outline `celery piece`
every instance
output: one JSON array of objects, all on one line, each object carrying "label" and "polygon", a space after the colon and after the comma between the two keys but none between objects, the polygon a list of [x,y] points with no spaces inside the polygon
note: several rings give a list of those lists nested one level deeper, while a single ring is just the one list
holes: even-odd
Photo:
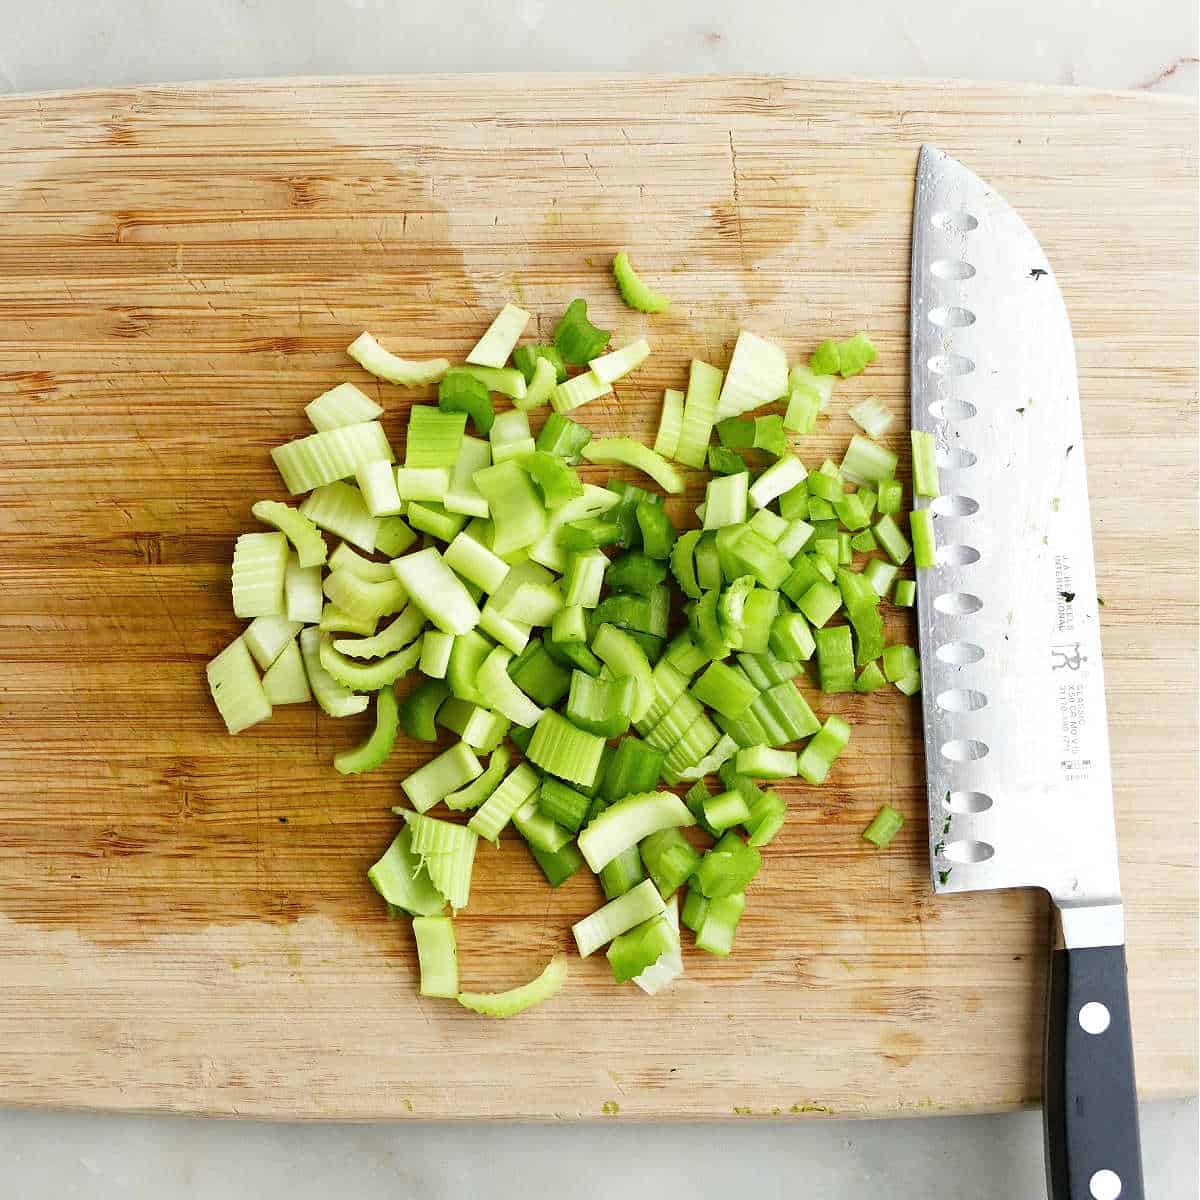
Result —
[{"label": "celery piece", "polygon": [[679,536],[672,549],[670,557],[671,570],[685,596],[694,599],[699,598],[701,592],[696,576],[695,549],[701,535],[700,530],[688,530]]},{"label": "celery piece", "polygon": [[545,405],[550,400],[559,380],[554,363],[549,358],[539,357],[532,375],[528,382],[526,394],[522,399],[513,400],[518,409],[527,412]]},{"label": "celery piece", "polygon": [[563,607],[554,617],[551,630],[551,639],[560,645],[571,643],[587,643],[587,621],[582,607]]},{"label": "celery piece", "polygon": [[640,338],[625,346],[589,361],[589,369],[604,383],[611,384],[620,379],[640,365],[650,354],[650,346],[645,338]]},{"label": "celery piece", "polygon": [[899,607],[911,607],[915,604],[916,592],[916,585],[913,580],[901,579],[895,582],[892,599],[894,604]]},{"label": "celery piece", "polygon": [[466,363],[488,367],[501,368],[505,366],[530,318],[530,313],[510,303],[506,303],[479,341],[466,357]]},{"label": "celery piece", "polygon": [[665,656],[670,666],[687,678],[692,675],[710,660],[693,643],[689,633],[685,631],[677,635],[670,645]]},{"label": "celery piece", "polygon": [[316,488],[302,504],[300,511],[315,524],[371,554],[375,548],[379,520],[370,513],[358,488],[339,481],[335,481]]},{"label": "celery piece", "polygon": [[867,436],[876,439],[882,436],[892,424],[893,418],[876,396],[869,396],[848,409],[848,415],[864,432]]},{"label": "celery piece", "polygon": [[384,349],[372,335],[364,331],[347,349],[347,353],[371,374],[402,387],[411,388],[423,387],[438,382],[449,368],[449,362],[443,358],[417,362],[402,359]]},{"label": "celery piece", "polygon": [[738,655],[738,664],[759,691],[765,691],[781,683],[790,681],[803,673],[803,662],[778,658],[769,649],[761,653],[742,653]]},{"label": "celery piece", "polygon": [[627,731],[635,696],[635,681],[630,677],[598,679],[576,669],[572,674],[566,713],[567,718],[577,727],[605,738],[619,736]]},{"label": "celery piece", "polygon": [[407,551],[417,539],[415,535],[400,516],[378,518],[375,550],[391,558],[397,557]]},{"label": "celery piece", "polygon": [[865,564],[861,573],[863,578],[869,583],[873,591],[881,598],[886,596],[898,572],[898,568],[893,564],[881,559],[871,559]]},{"label": "celery piece", "polygon": [[650,634],[656,637],[665,637],[669,615],[670,590],[662,584],[645,596],[617,593],[603,599],[594,611],[594,619],[598,622],[611,624],[626,630]]},{"label": "celery piece", "polygon": [[[816,500],[826,501],[830,506],[844,495],[842,483],[836,474],[831,475],[822,470],[813,470],[808,473],[807,482],[810,499],[809,519],[819,519],[812,506]],[[830,507],[829,516],[833,515],[832,507]]]},{"label": "celery piece", "polygon": [[563,459],[570,463],[577,463],[580,459],[582,449],[591,439],[590,431],[564,415],[557,412],[553,412],[548,415],[545,423],[536,440],[536,449],[545,451]]},{"label": "celery piece", "polygon": [[717,613],[720,596],[717,590],[713,589],[704,593],[700,599],[694,603],[689,614],[689,631],[695,646],[711,660],[724,658],[730,649],[722,624],[719,620]]},{"label": "celery piece", "polygon": [[670,927],[671,933],[670,947],[661,953],[655,961],[633,978],[633,982],[644,992],[649,995],[655,995],[671,985],[684,971],[679,931],[678,904],[677,898],[671,898],[667,903],[664,917]]},{"label": "celery piece", "polygon": [[643,720],[651,707],[654,697],[653,677],[650,665],[642,648],[629,633],[603,621],[597,629],[592,641],[592,651],[605,664],[616,678],[630,677],[634,684],[634,693],[631,701],[630,718],[635,721]]},{"label": "celery piece", "polygon": [[481,807],[476,810],[467,825],[474,833],[494,843],[498,842],[499,834],[510,821],[518,809],[535,796],[539,783],[538,776],[527,763],[521,763],[513,769],[493,791]]},{"label": "celery piece", "polygon": [[571,835],[569,831],[555,823],[540,811],[538,804],[538,793],[536,792],[512,815],[512,823],[527,843],[532,847],[550,854],[556,853],[571,841]]},{"label": "celery piece", "polygon": [[329,635],[320,633],[315,627],[307,627],[300,632],[300,648],[310,687],[321,709],[332,717],[345,717],[364,711],[369,703],[369,695],[356,694],[333,678],[321,661],[321,651]]},{"label": "celery piece", "polygon": [[462,583],[435,548],[429,547],[416,553],[392,560],[393,571],[416,605],[434,625],[444,632],[459,635],[467,633],[479,623],[481,612]]},{"label": "celery piece", "polygon": [[619,983],[628,981],[641,974],[675,946],[676,940],[664,915],[659,914],[612,939],[607,954],[615,981]]},{"label": "celery piece", "polygon": [[903,694],[907,696],[912,696],[918,693],[921,689],[921,675],[920,671],[916,671],[895,681],[894,686]]},{"label": "celery piece", "polygon": [[762,508],[755,512],[748,523],[748,527],[757,534],[773,544],[778,545],[779,539],[784,535],[788,528],[788,522],[778,515],[765,508]]},{"label": "celery piece", "polygon": [[633,310],[644,313],[655,314],[666,310],[671,303],[669,298],[649,288],[640,278],[635,271],[626,252],[622,250],[614,256],[612,268],[617,287],[625,304]]},{"label": "celery piece", "polygon": [[379,619],[373,615],[366,619],[352,616],[332,603],[326,603],[322,609],[318,627],[321,632],[347,632],[367,636],[373,635]]},{"label": "celery piece", "polygon": [[513,366],[520,371],[528,385],[532,383],[537,372],[537,362],[543,360],[549,362],[555,372],[555,382],[563,382],[567,377],[566,365],[556,348],[552,344],[540,343],[518,346],[512,353]]},{"label": "celery piece", "polygon": [[675,494],[682,492],[684,487],[682,478],[672,465],[658,453],[628,437],[593,439],[581,451],[583,457],[589,462],[602,465],[626,465],[636,468],[651,477],[668,493]]},{"label": "celery piece", "polygon": [[378,421],[369,421],[309,435],[273,448],[271,456],[289,492],[294,495],[352,476],[360,463],[380,459],[393,462],[394,456],[383,428]]},{"label": "celery piece", "polygon": [[760,795],[756,801],[751,804],[749,821],[745,824],[748,834],[748,846],[759,848],[769,843],[775,836],[782,826],[786,817],[786,805],[782,798],[774,791],[766,791]]},{"label": "celery piece", "polygon": [[353,658],[368,658],[379,657],[392,653],[409,645],[420,635],[425,623],[424,614],[414,605],[409,605],[381,632],[363,639],[344,638],[336,639],[333,644],[338,652]]},{"label": "celery piece", "polygon": [[601,796],[608,802],[618,800],[628,795],[648,792],[657,786],[665,757],[661,752],[634,737],[630,736],[621,739],[609,762],[601,789]]},{"label": "celery piece", "polygon": [[468,520],[465,514],[448,512],[441,503],[409,501],[406,510],[409,525],[415,530],[445,542],[449,542],[460,532]]},{"label": "celery piece", "polygon": [[575,471],[561,460],[545,451],[534,451],[521,459],[521,464],[536,484],[546,508],[550,510],[558,509],[571,500],[583,496],[583,486]]},{"label": "celery piece", "polygon": [[284,581],[285,613],[289,621],[304,624],[314,624],[320,621],[324,599],[321,586],[321,566],[301,568],[295,556],[290,555],[286,566]]},{"label": "celery piece", "polygon": [[548,819],[572,833],[576,833],[583,825],[591,804],[591,799],[551,776],[547,776],[542,781],[537,801],[539,809]]},{"label": "celery piece", "polygon": [[612,333],[597,328],[587,318],[587,302],[579,297],[570,302],[554,330],[554,345],[566,363],[582,366],[600,353],[608,343]]},{"label": "celery piece", "polygon": [[372,583],[345,569],[331,571],[324,580],[323,589],[327,597],[344,612],[354,618],[363,621],[374,621],[381,617],[401,610],[408,602],[408,594],[402,583],[394,578],[389,582]]},{"label": "celery piece", "polygon": [[454,998],[458,993],[458,960],[452,920],[445,916],[415,916],[411,922],[417,947],[420,976],[419,993],[425,997]]},{"label": "celery piece", "polygon": [[869,693],[885,686],[887,681],[877,662],[869,662],[860,673],[854,684],[854,690],[859,693]]},{"label": "celery piece", "polygon": [[739,791],[728,791],[709,797],[703,804],[703,812],[706,823],[718,835],[734,827],[749,821],[751,810],[745,797]]},{"label": "celery piece", "polygon": [[882,481],[894,477],[897,464],[896,454],[868,438],[856,433],[852,438],[841,464],[840,473],[844,478],[859,485]]},{"label": "celery piece", "polygon": [[657,433],[653,448],[655,452],[668,459],[675,457],[679,441],[683,415],[684,394],[676,389],[666,388],[664,392],[663,404]]},{"label": "celery piece", "polygon": [[706,530],[726,527],[746,522],[749,475],[743,473],[710,478],[706,486],[704,526]]},{"label": "celery piece", "polygon": [[798,604],[800,600],[814,584],[823,578],[817,567],[813,555],[803,554],[795,559],[792,565],[792,571],[780,586],[780,590],[794,603]]},{"label": "celery piece", "polygon": [[894,644],[885,648],[882,653],[883,674],[888,682],[895,682],[919,671],[919,658],[915,650],[907,644]]},{"label": "celery piece", "polygon": [[443,703],[438,713],[438,723],[458,734],[462,741],[478,753],[491,753],[511,730],[509,721],[501,715],[453,696]]},{"label": "celery piece", "polygon": [[527,625],[547,625],[563,606],[562,591],[551,572],[537,563],[526,561],[512,566],[501,584],[488,602],[499,615],[509,620],[515,620]]},{"label": "celery piece", "polygon": [[454,696],[473,703],[480,703],[480,697],[475,685],[478,669],[493,647],[493,642],[478,631],[471,631],[463,635],[456,635],[448,666],[447,681]]},{"label": "celery piece", "polygon": [[833,763],[848,742],[851,728],[846,721],[835,715],[828,718],[820,730],[811,740],[798,757],[797,772],[805,781],[815,786],[823,783]]},{"label": "celery piece", "polygon": [[766,690],[760,699],[763,708],[783,731],[782,743],[793,742],[816,732],[820,727],[820,723],[800,691],[788,680]]},{"label": "celery piece", "polygon": [[723,957],[727,956],[732,950],[737,927],[744,910],[745,900],[743,893],[737,892],[709,900],[702,922],[696,932],[696,946],[704,951]]},{"label": "celery piece", "polygon": [[283,650],[302,628],[300,623],[287,620],[285,617],[273,615],[256,617],[244,631],[242,639],[259,667],[264,670],[273,664]]},{"label": "celery piece", "polygon": [[548,708],[543,713],[537,724],[527,752],[530,761],[544,770],[565,780],[586,787],[591,786],[600,764],[604,740],[576,727],[564,717]]},{"label": "celery piece", "polygon": [[234,734],[271,717],[272,708],[244,638],[239,636],[207,664],[206,673],[212,697],[229,733]]},{"label": "celery piece", "polygon": [[732,539],[730,553],[739,575],[749,574],[765,589],[774,591],[779,589],[793,571],[786,555],[775,545],[752,528],[746,527]]},{"label": "celery piece", "polygon": [[687,894],[680,918],[681,924],[695,932],[701,928],[711,902],[704,896],[694,884],[689,884]]},{"label": "celery piece", "polygon": [[475,833],[466,827],[405,810],[399,810],[413,832],[412,849],[425,865],[432,883],[455,911],[465,907],[468,902],[473,865],[478,839]]},{"label": "celery piece", "polygon": [[508,443],[523,442],[531,436],[528,418],[525,412],[515,408],[497,416],[488,437],[494,453],[496,447]]},{"label": "celery piece", "polygon": [[450,793],[443,798],[446,807],[452,811],[464,811],[478,808],[493,794],[508,770],[511,759],[510,751],[504,745],[498,745],[492,753],[487,765],[482,774],[461,789]]},{"label": "celery piece", "polygon": [[721,371],[700,360],[693,360],[691,364],[680,432],[674,457],[679,463],[698,468],[704,465],[712,430],[717,418],[718,403],[724,377]]},{"label": "celery piece", "polygon": [[936,541],[934,532],[932,512],[928,509],[919,509],[910,512],[910,532],[912,540],[914,566],[918,568],[933,568],[936,564]]},{"label": "celery piece", "polygon": [[398,515],[404,510],[404,502],[397,493],[395,469],[391,463],[383,460],[374,460],[359,465],[354,476],[368,513],[375,517]]},{"label": "celery piece", "polygon": [[531,641],[520,654],[509,666],[509,673],[519,688],[540,706],[554,706],[569,692],[570,675],[550,654],[542,642],[536,639]]},{"label": "celery piece", "polygon": [[556,413],[565,414],[581,406],[612,392],[612,386],[598,378],[592,371],[588,370],[563,383],[556,386],[550,397],[550,403]]},{"label": "celery piece", "polygon": [[765,508],[769,503],[795,488],[802,482],[807,480],[806,468],[800,459],[792,454],[785,454],[763,472],[748,489],[748,499],[755,508]]},{"label": "celery piece", "polygon": [[903,815],[890,805],[884,803],[861,836],[879,849],[886,849],[904,823]]},{"label": "celery piece", "polygon": [[[643,596],[649,596],[666,578],[667,568],[664,563],[638,551],[631,551],[614,560],[608,567],[605,582],[616,591],[632,593]],[[646,506],[654,509],[659,506]]]},{"label": "celery piece", "polygon": [[319,646],[319,662],[323,669],[338,683],[356,692],[371,692],[393,683],[413,669],[419,660],[423,642],[419,639],[406,648],[369,663],[356,662],[336,650],[329,636],[324,635]]},{"label": "celery piece", "polygon": [[837,373],[840,368],[840,355],[838,343],[831,339],[826,339],[819,344],[809,360],[809,367],[815,374],[830,375]]},{"label": "celery piece", "polygon": [[757,690],[738,673],[726,664],[718,661],[712,663],[692,685],[691,691],[696,698],[714,710],[726,716],[737,717],[747,709],[758,694]]},{"label": "celery piece", "polygon": [[652,559],[666,560],[669,556],[677,537],[675,528],[663,505],[641,500],[637,506],[635,512],[644,551]]},{"label": "celery piece", "polygon": [[816,393],[820,411],[824,411],[831,399],[836,381],[835,375],[831,373],[816,374],[808,365],[798,364],[789,369],[789,386],[802,385]]},{"label": "celery piece", "polygon": [[298,643],[292,639],[262,676],[262,686],[270,705],[275,706],[309,702],[312,698]]},{"label": "celery piece", "polygon": [[869,528],[855,534],[851,539],[851,547],[855,552],[864,553],[869,553],[878,549],[878,543],[874,534]]},{"label": "celery piece", "polygon": [[783,419],[784,429],[806,435],[814,431],[818,415],[821,409],[821,396],[817,390],[803,381],[793,381],[789,380],[788,403]]},{"label": "celery piece", "polygon": [[843,625],[818,628],[815,632],[816,648],[820,687],[823,693],[845,692],[853,689],[855,678],[855,665],[850,626]]},{"label": "celery piece", "polygon": [[646,879],[624,894],[606,904],[574,925],[572,931],[581,957],[586,957],[616,937],[664,911],[665,905],[652,880]]},{"label": "celery piece", "polygon": [[484,771],[472,749],[460,740],[455,745],[429,761],[402,781],[401,786],[418,813],[424,813],[450,794],[479,777]]},{"label": "celery piece", "polygon": [[861,331],[838,345],[839,372],[843,379],[862,373],[866,366],[874,362],[877,356],[875,348],[867,335]]},{"label": "celery piece", "polygon": [[432,742],[437,740],[436,718],[441,705],[449,695],[449,688],[443,681],[435,679],[425,679],[409,693],[400,707],[399,720],[407,736],[414,739]]},{"label": "celery piece", "polygon": [[716,413],[718,419],[734,416],[778,399],[788,391],[788,372],[786,356],[779,347],[743,329],[739,334],[720,395]]},{"label": "celery piece", "polygon": [[479,432],[486,436],[492,427],[495,413],[486,385],[473,375],[460,371],[450,371],[440,382],[438,390],[438,406],[441,411],[467,414]]},{"label": "celery piece", "polygon": [[710,750],[700,760],[678,772],[680,781],[700,780],[717,770],[733,756],[738,749],[738,744],[729,735],[722,733]]},{"label": "celery piece", "polygon": [[635,719],[635,725],[639,733],[646,734],[652,731],[657,726],[685,692],[689,676],[678,670],[665,659],[656,664],[652,671],[653,696],[651,705],[643,717]]},{"label": "celery piece", "polygon": [[757,873],[761,866],[761,857],[756,848],[750,846],[733,831],[725,831],[715,845],[704,854],[692,877],[700,891],[711,901],[741,892]]},{"label": "celery piece", "polygon": [[695,824],[695,818],[678,797],[667,792],[649,792],[627,796],[617,801],[589,823],[579,836],[579,848],[590,868],[596,872],[619,853],[660,829]]},{"label": "celery piece", "polygon": [[912,547],[890,514],[885,514],[875,523],[874,530],[877,540],[893,563],[899,566],[906,562],[912,552]]},{"label": "celery piece", "polygon": [[547,854],[530,845],[530,853],[541,870],[551,888],[556,888],[580,870],[584,865],[582,857],[571,841],[554,854]]},{"label": "celery piece", "polygon": [[285,610],[284,597],[284,582],[289,555],[289,544],[285,534],[276,532],[244,534],[239,536],[235,544],[231,575],[234,613],[239,617],[282,616]]},{"label": "celery piece", "polygon": [[787,528],[775,544],[780,553],[790,560],[794,560],[799,553],[809,544],[814,535],[814,527],[804,520],[800,519],[792,519],[787,521]]},{"label": "celery piece", "polygon": [[564,955],[556,955],[537,978],[519,987],[497,993],[479,993],[459,992],[457,999],[462,1006],[481,1015],[503,1019],[513,1017],[557,995],[566,979],[566,961]]},{"label": "celery piece", "polygon": [[608,559],[597,547],[572,554],[568,557],[564,579],[564,604],[569,607],[595,608],[599,602],[601,589],[609,563]]},{"label": "celery piece", "polygon": [[546,513],[529,477],[516,462],[510,461],[476,471],[474,482],[487,501],[495,527],[493,552],[503,557],[507,552],[534,544],[546,531]]},{"label": "celery piece", "polygon": [[406,440],[405,469],[452,469],[464,438],[467,414],[461,411],[449,412],[427,405],[413,405],[410,411]]},{"label": "celery piece", "polygon": [[856,531],[865,529],[869,525],[870,515],[857,493],[851,493],[845,495],[833,504],[839,519],[848,531]]},{"label": "celery piece", "polygon": [[598,876],[605,899],[612,901],[628,892],[644,880],[646,875],[636,846],[630,846],[601,869]]},{"label": "celery piece", "polygon": [[327,565],[330,570],[345,570],[368,582],[389,582],[395,578],[388,563],[378,563],[364,557],[355,551],[343,541],[329,557]]},{"label": "celery piece", "polygon": [[323,432],[349,425],[372,421],[382,415],[383,409],[352,383],[345,382],[323,393],[305,406],[305,412],[316,431]]},{"label": "celery piece", "polygon": [[890,479],[878,481],[877,510],[880,516],[898,514],[902,508],[902,501],[903,487],[899,480]]},{"label": "celery piece", "polygon": [[512,658],[511,652],[497,645],[480,665],[476,686],[488,707],[500,713],[515,724],[527,727],[535,725],[544,710],[528,698],[519,688],[508,673],[508,666]]},{"label": "celery piece", "polygon": [[376,701],[375,727],[368,739],[352,750],[340,753],[334,757],[334,768],[343,775],[364,773],[381,765],[391,752],[397,734],[399,722],[399,708],[395,693],[391,686],[385,686],[375,693]]},{"label": "celery piece", "polygon": [[842,602],[841,595],[837,588],[824,580],[818,579],[797,602],[797,606],[802,615],[818,630],[836,613]]},{"label": "celery piece", "polygon": [[428,631],[423,638],[421,655],[418,666],[421,672],[431,678],[441,679],[445,677],[454,639],[452,635],[436,631]]},{"label": "celery piece", "polygon": [[[707,452],[707,463],[709,470],[719,475],[749,474],[749,468],[744,458],[739,454],[722,446],[710,445]],[[703,514],[698,508],[697,515],[703,519]]]},{"label": "celery piece", "polygon": [[797,756],[795,751],[775,749],[765,746],[757,746],[739,749],[735,761],[737,772],[753,779],[781,780],[795,777]]},{"label": "celery piece", "polygon": [[389,905],[416,916],[430,916],[441,912],[446,902],[430,881],[427,871],[412,849],[412,833],[406,824],[395,838],[383,855],[367,872],[368,879],[376,890]]},{"label": "celery piece", "polygon": [[405,501],[430,502],[438,502],[446,495],[451,485],[450,471],[445,467],[421,468],[406,466],[395,469],[397,494]]},{"label": "celery piece", "polygon": [[505,367],[496,368],[472,364],[467,364],[462,366],[451,368],[447,375],[452,376],[460,374],[470,376],[485,385],[489,391],[497,392],[510,398],[517,405],[527,397],[527,384],[522,372],[515,368]]},{"label": "celery piece", "polygon": [[277,501],[259,501],[252,506],[252,513],[259,521],[273,526],[287,537],[295,549],[300,567],[307,568],[321,565],[326,561],[327,549],[323,538],[314,523],[297,510]]},{"label": "celery piece", "polygon": [[718,552],[714,533],[703,533],[696,543],[694,552],[697,583],[702,592],[720,588],[723,581]]},{"label": "celery piece", "polygon": [[445,563],[461,578],[479,587],[485,593],[494,594],[503,583],[510,570],[509,565],[487,548],[463,531],[453,538],[443,555]]},{"label": "celery piece", "polygon": [[521,621],[509,618],[501,614],[490,600],[481,611],[480,628],[488,635],[515,654],[519,654],[527,645],[532,631],[532,626]]}]

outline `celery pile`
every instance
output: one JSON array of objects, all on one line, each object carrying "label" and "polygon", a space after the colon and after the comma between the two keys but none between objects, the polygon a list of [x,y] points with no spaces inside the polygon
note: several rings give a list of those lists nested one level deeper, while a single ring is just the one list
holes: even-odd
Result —
[{"label": "celery pile", "polygon": [[[652,353],[643,337],[613,350],[579,298],[567,306],[550,343],[518,344],[531,315],[508,303],[463,362],[400,359],[363,332],[348,351],[371,374],[402,387],[437,387],[437,403],[409,405],[404,458],[398,465],[377,404],[351,383],[340,384],[305,407],[315,432],[271,452],[295,506],[264,499],[251,512],[269,529],[238,537],[231,570],[234,613],[251,624],[208,665],[211,694],[231,734],[269,718],[273,705],[315,702],[333,718],[374,709],[370,736],[334,757],[336,771],[351,775],[379,767],[399,735],[445,745],[403,782],[402,829],[367,876],[393,912],[411,916],[423,995],[452,998],[476,1012],[509,1017],[557,993],[566,975],[559,957],[535,980],[501,994],[462,991],[452,915],[468,903],[479,838],[495,846],[511,824],[553,888],[587,867],[607,901],[572,929],[582,957],[605,947],[614,978],[654,993],[683,973],[680,924],[706,953],[728,955],[765,847],[787,817],[780,781],[825,782],[852,735],[846,719],[815,713],[798,680],[827,693],[920,690],[918,659],[909,645],[885,645],[882,603],[912,606],[915,586],[899,570],[935,561],[929,510],[913,512],[905,536],[896,455],[874,440],[892,419],[873,397],[850,410],[860,428],[840,461],[806,467],[793,444],[829,404],[837,378],[858,374],[876,358],[866,335],[821,343],[807,364],[790,365],[777,345],[743,330],[726,369],[693,360],[684,389],[667,389],[653,449],[629,437],[596,439],[568,414],[605,395]],[[616,480],[596,487],[575,469],[581,463],[633,466],[667,494],[684,491],[682,465],[711,471],[696,528],[677,530],[657,490]],[[670,302],[643,284],[622,252],[613,268],[629,306],[658,313]],[[937,495],[936,449],[925,435],[912,435],[916,494]],[[885,805],[863,837],[883,849],[899,829],[903,817]]]}]

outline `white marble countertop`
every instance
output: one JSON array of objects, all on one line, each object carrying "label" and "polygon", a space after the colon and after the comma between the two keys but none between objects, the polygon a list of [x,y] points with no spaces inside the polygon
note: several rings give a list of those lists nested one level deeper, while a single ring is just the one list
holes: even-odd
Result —
[{"label": "white marble countertop", "polygon": [[[0,88],[14,91],[273,75],[539,69],[711,72],[770,71],[794,74],[974,78],[1197,93],[1199,40],[1196,0],[1143,0],[1133,21],[1111,0],[981,0],[970,4],[845,0],[831,9],[826,0],[694,0],[582,2],[578,0],[445,0],[429,5],[377,0],[1,0]],[[685,1193],[699,1200],[751,1189],[758,1200],[789,1196],[851,1200],[937,1195],[975,1200],[1033,1200],[1044,1195],[1038,1113],[867,1123],[742,1124],[735,1126],[290,1125],[0,1111],[0,1194],[26,1200],[287,1197],[306,1200],[339,1192],[361,1199],[528,1196],[539,1176],[560,1200],[619,1195],[632,1200]],[[1147,1193],[1159,1200],[1194,1200],[1197,1175],[1197,1104],[1191,1100],[1145,1105],[1143,1123]]]}]

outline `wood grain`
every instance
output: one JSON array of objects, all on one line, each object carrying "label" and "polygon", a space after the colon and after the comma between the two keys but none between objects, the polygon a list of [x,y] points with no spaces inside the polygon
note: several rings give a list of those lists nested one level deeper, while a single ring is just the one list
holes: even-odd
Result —
[{"label": "wood grain", "polygon": [[[402,746],[377,776],[343,781],[329,762],[363,727],[292,710],[240,738],[225,738],[206,695],[202,664],[235,633],[227,586],[231,546],[256,498],[281,495],[266,449],[305,430],[302,405],[336,380],[353,379],[378,396],[397,435],[411,397],[367,380],[342,351],[364,326],[401,353],[462,355],[506,298],[530,307],[545,335],[568,297],[586,294],[600,323],[653,338],[656,353],[636,378],[585,412],[596,431],[651,432],[662,386],[680,384],[691,354],[722,361],[741,323],[781,341],[796,359],[823,335],[870,328],[881,362],[840,392],[906,409],[907,257],[916,148],[934,140],[1002,189],[1042,240],[1065,291],[1077,338],[1103,615],[1139,1080],[1147,1096],[1195,1087],[1196,943],[1196,107],[1155,97],[965,85],[544,76],[194,85],[0,99],[0,1103],[306,1117],[851,1115],[1007,1107],[1037,1100],[1047,909],[1037,894],[930,897],[915,705],[895,694],[819,704],[855,720],[855,739],[825,789],[789,789],[790,822],[769,853],[730,961],[690,954],[686,981],[656,1002],[609,983],[603,962],[576,963],[561,999],[514,1022],[493,1023],[415,995],[408,931],[385,917],[362,873],[391,836],[398,781],[426,752]],[[567,925],[598,902],[590,879],[550,893],[518,843],[482,852],[473,902],[459,923],[465,979],[480,989],[522,981],[567,940]],[[604,265],[620,246],[678,303],[651,322],[620,307]],[[889,854],[874,854],[857,835],[882,800],[911,818]],[[817,461],[851,432],[841,405],[805,454]]]}]

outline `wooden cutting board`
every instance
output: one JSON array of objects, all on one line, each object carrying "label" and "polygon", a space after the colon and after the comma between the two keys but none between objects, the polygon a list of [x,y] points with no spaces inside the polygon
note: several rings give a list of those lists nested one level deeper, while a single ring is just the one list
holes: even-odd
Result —
[{"label": "wooden cutting board", "polygon": [[[237,632],[227,593],[231,547],[256,498],[283,495],[266,450],[305,431],[303,403],[348,378],[377,395],[397,436],[412,396],[371,382],[343,353],[363,327],[403,354],[462,356],[505,299],[530,307],[544,336],[569,297],[586,295],[600,324],[653,339],[655,356],[610,399],[580,413],[596,431],[651,435],[663,385],[681,385],[692,354],[723,364],[741,324],[779,340],[797,360],[820,338],[868,327],[881,352],[869,376],[847,383],[804,456],[817,463],[850,435],[846,404],[871,392],[905,413],[910,205],[918,145],[936,141],[999,187],[1029,221],[1055,265],[1074,321],[1085,410],[1112,727],[1139,1081],[1148,1096],[1195,1086],[1196,808],[1196,106],[1163,98],[950,84],[506,76],[218,84],[4,98],[0,110],[0,1103],[302,1117],[679,1117],[888,1114],[1017,1106],[1038,1100],[1048,905],[1034,893],[932,898],[928,887],[917,705],[895,693],[816,702],[855,721],[854,740],[824,789],[787,788],[791,818],[752,888],[735,955],[725,962],[689,951],[687,979],[656,1001],[608,981],[605,961],[575,962],[561,998],[513,1022],[495,1023],[416,995],[409,930],[386,917],[363,872],[392,837],[399,779],[428,753],[403,745],[376,775],[342,780],[329,761],[365,728],[297,708],[236,739],[225,736],[204,687],[204,663]],[[464,981],[481,990],[523,981],[569,941],[568,925],[600,901],[590,878],[551,893],[517,841],[481,850],[471,906],[458,921]],[[620,246],[677,302],[669,316],[646,319],[621,307],[605,266]],[[883,800],[910,818],[890,852],[875,853],[858,834]]]}]

